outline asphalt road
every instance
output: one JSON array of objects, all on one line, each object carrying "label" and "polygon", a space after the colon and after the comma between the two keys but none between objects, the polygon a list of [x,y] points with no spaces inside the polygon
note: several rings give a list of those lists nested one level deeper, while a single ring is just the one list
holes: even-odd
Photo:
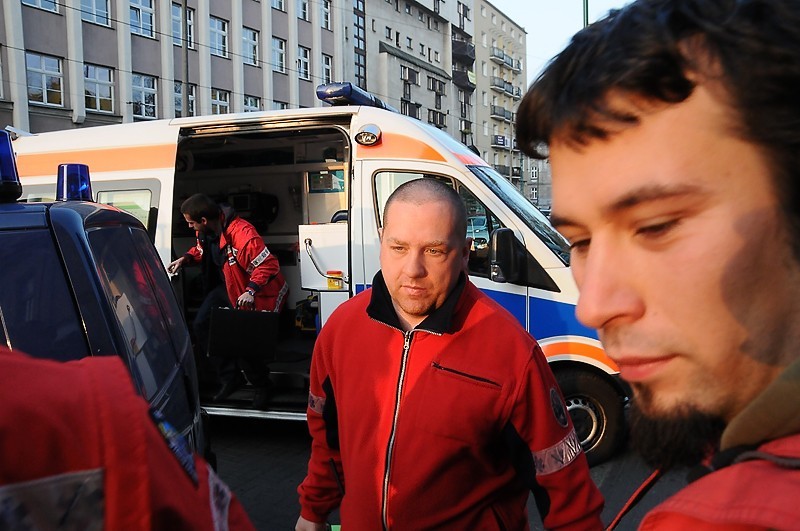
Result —
[{"label": "asphalt road", "polygon": [[[296,488],[305,475],[310,446],[310,439],[304,423],[296,422],[212,417],[213,447],[218,459],[218,472],[239,498],[259,531],[284,531],[293,529],[299,512]],[[602,521],[609,523],[636,489],[652,472],[637,458],[628,452],[592,469],[592,477],[607,500]],[[651,508],[684,485],[685,471],[676,471],[664,476],[621,522],[617,530],[634,530],[642,516]],[[543,529],[532,501],[529,505],[531,528],[535,530]],[[333,515],[331,523],[338,523],[337,515]]]}]

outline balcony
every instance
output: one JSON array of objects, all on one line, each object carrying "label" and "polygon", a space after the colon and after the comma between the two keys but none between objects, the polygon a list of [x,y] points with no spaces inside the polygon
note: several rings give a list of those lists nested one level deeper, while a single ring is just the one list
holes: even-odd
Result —
[{"label": "balcony", "polygon": [[453,78],[453,83],[457,86],[469,92],[475,91],[476,86],[475,80],[476,81],[474,72],[470,71],[460,70],[455,70],[455,68],[452,72]]},{"label": "balcony", "polygon": [[510,143],[508,138],[502,135],[492,135],[491,140],[491,146],[495,148],[508,148]]},{"label": "balcony", "polygon": [[513,91],[512,96],[515,100],[518,100],[522,98],[522,90],[518,87],[513,87]]},{"label": "balcony", "polygon": [[521,72],[522,68],[521,61],[519,60],[514,60],[512,66],[511,64],[511,68],[514,72],[518,73]]},{"label": "balcony", "polygon": [[475,62],[475,45],[466,41],[456,39],[452,39],[452,53],[454,61],[460,62],[471,65]]},{"label": "balcony", "polygon": [[460,117],[468,119],[471,118],[472,114],[472,105],[468,103],[462,102],[460,104]]},{"label": "balcony", "polygon": [[515,92],[515,88],[513,84],[511,82],[505,81],[504,82],[503,89],[506,94],[513,97]]},{"label": "balcony", "polygon": [[505,176],[509,176],[511,173],[511,167],[507,165],[493,165],[493,168],[501,175]]},{"label": "balcony", "polygon": [[513,70],[515,62],[513,58],[509,55],[506,54],[504,57],[504,61],[503,62],[506,67]]},{"label": "balcony", "polygon": [[490,59],[495,62],[499,64],[504,64],[506,55],[504,51],[500,48],[496,47],[492,47],[490,51]]},{"label": "balcony", "polygon": [[512,147],[512,151],[518,152],[519,151],[520,151],[518,146],[517,144],[517,140],[515,137],[513,140]]},{"label": "balcony", "polygon": [[506,109],[501,106],[495,105],[490,105],[490,116],[499,120],[504,120],[506,115]]},{"label": "balcony", "polygon": [[492,89],[498,92],[504,92],[506,82],[502,78],[495,76],[490,76],[490,85]]},{"label": "balcony", "polygon": [[511,173],[513,177],[521,177],[522,173],[522,169],[521,166],[515,166],[511,167]]}]

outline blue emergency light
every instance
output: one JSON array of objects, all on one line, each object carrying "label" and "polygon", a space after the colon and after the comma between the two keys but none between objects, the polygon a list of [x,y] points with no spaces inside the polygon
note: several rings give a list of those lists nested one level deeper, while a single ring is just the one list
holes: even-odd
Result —
[{"label": "blue emergency light", "polygon": [[4,130],[0,130],[0,202],[15,202],[22,196],[22,188],[17,171],[14,154],[9,133]]},{"label": "blue emergency light", "polygon": [[79,200],[86,201],[92,201],[92,193],[88,167],[86,164],[70,163],[58,165],[58,171],[56,197],[57,201]]},{"label": "blue emergency light", "polygon": [[349,82],[336,82],[317,86],[316,91],[317,97],[322,101],[334,106],[351,105],[356,105],[376,107],[395,112],[399,111],[376,97],[372,94]]}]

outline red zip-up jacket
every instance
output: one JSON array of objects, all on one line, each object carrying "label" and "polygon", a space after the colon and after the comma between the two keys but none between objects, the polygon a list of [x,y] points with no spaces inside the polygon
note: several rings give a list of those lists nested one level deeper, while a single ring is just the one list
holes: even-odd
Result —
[{"label": "red zip-up jacket", "polygon": [[[223,206],[221,216],[222,233],[219,240],[220,247],[224,254],[223,274],[225,279],[227,293],[231,303],[235,304],[240,295],[249,287],[255,291],[254,310],[279,312],[285,304],[288,293],[288,286],[281,272],[278,260],[266,247],[262,238],[252,224],[236,215],[232,209]],[[201,263],[204,248],[201,238],[198,234],[196,245],[188,250],[185,256],[190,263]]]},{"label": "red zip-up jacket", "polygon": [[253,525],[231,491],[199,456],[191,454],[164,422],[157,423],[151,416],[147,402],[136,393],[128,372],[121,359],[115,356],[91,358],[64,363],[27,357],[0,347],[0,508],[0,529],[80,529],[192,531],[253,530]]},{"label": "red zip-up jacket", "polygon": [[320,523],[339,505],[342,527],[351,531],[387,529],[519,530],[529,528],[525,501],[532,491],[546,529],[601,529],[602,497],[590,477],[588,467],[551,370],[535,340],[519,325],[518,321],[463,277],[443,305],[412,331],[403,333],[380,272],[371,289],[343,304],[333,313],[316,342],[311,371],[308,423],[313,440],[307,476],[299,488],[302,517]]}]

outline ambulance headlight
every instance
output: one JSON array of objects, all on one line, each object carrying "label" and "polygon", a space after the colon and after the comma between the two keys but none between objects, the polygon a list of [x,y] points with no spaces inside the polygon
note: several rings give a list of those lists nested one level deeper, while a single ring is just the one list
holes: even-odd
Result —
[{"label": "ambulance headlight", "polygon": [[9,133],[0,129],[0,202],[15,202],[22,194],[22,188],[17,171],[14,154]]},{"label": "ambulance headlight", "polygon": [[355,140],[358,144],[368,146],[375,145],[380,141],[381,135],[381,130],[376,124],[368,124],[363,126],[355,136]]},{"label": "ambulance headlight", "polygon": [[70,163],[58,165],[58,172],[56,196],[57,201],[77,200],[88,201],[92,201],[92,193],[88,166],[84,164]]}]

